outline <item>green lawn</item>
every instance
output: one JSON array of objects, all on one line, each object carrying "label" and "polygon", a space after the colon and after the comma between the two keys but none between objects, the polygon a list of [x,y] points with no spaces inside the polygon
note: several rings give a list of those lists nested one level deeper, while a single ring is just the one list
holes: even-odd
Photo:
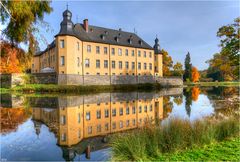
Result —
[{"label": "green lawn", "polygon": [[190,83],[184,82],[184,85],[189,86],[197,86],[195,85],[200,86],[240,86],[240,82],[199,82],[195,83],[191,82]]},{"label": "green lawn", "polygon": [[172,154],[166,154],[163,156],[157,159],[153,159],[155,160],[168,161],[240,161],[240,137],[236,137],[218,143],[214,143],[190,150],[185,151]]},{"label": "green lawn", "polygon": [[5,92],[14,92],[33,93],[67,93],[71,94],[82,93],[80,94],[87,93],[107,92],[116,92],[120,91],[122,92],[137,91],[135,90],[144,91],[149,91],[161,89],[161,85],[159,84],[144,84],[124,85],[94,85],[90,86],[72,85],[66,85],[46,84],[25,84],[27,85],[12,87],[14,88],[6,89],[2,88],[0,89],[2,93]]}]

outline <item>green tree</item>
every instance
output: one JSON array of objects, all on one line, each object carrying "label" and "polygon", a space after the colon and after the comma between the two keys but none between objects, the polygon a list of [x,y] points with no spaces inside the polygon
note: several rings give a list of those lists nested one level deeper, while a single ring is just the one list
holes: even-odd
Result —
[{"label": "green tree", "polygon": [[221,49],[220,53],[215,54],[212,59],[208,60],[207,63],[209,63],[209,67],[207,71],[207,76],[212,78],[215,80],[224,81],[228,81],[235,80],[239,79],[239,58],[240,52],[239,54],[240,44],[240,30],[239,25],[240,21],[240,17],[234,20],[234,23],[229,25],[223,26],[218,30],[217,35],[220,39],[221,37],[220,44]]},{"label": "green tree", "polygon": [[[239,17],[234,20],[234,23],[220,28],[219,29],[217,33],[217,36],[221,38],[221,42],[220,46],[222,47],[222,54],[225,55],[230,58],[230,62],[232,66],[239,66],[239,58],[240,52],[239,54],[240,44],[240,27],[239,29],[240,23],[240,17]],[[236,71],[238,75],[238,68]]]},{"label": "green tree", "polygon": [[37,41],[36,37],[36,33],[39,32],[39,26],[42,22],[46,27],[47,23],[43,21],[44,16],[45,12],[49,14],[52,10],[50,6],[50,1],[39,1],[41,0],[33,1],[19,1],[1,0],[1,5],[0,12],[1,20],[2,24],[6,24],[6,28],[2,31],[6,35],[7,39],[11,41],[11,43],[16,45],[22,42],[28,44],[29,48],[29,53],[31,57],[33,53],[35,46],[35,42]]},{"label": "green tree", "polygon": [[162,51],[163,59],[163,76],[171,76],[171,72],[170,69],[172,68],[173,64],[172,58],[168,53],[168,52],[163,49]]},{"label": "green tree", "polygon": [[183,67],[183,65],[179,62],[177,62],[173,67],[173,75],[178,76],[182,76],[184,72]]},{"label": "green tree", "polygon": [[188,52],[185,59],[185,69],[183,77],[184,81],[190,80],[191,82],[192,75],[191,77],[192,73],[192,66],[191,62],[190,53]]}]

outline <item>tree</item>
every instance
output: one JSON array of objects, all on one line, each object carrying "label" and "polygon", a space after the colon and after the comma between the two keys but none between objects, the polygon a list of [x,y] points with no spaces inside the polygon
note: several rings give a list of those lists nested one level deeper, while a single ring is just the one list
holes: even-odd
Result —
[{"label": "tree", "polygon": [[173,75],[178,76],[182,76],[184,72],[183,69],[183,65],[179,62],[177,62],[173,67]]},{"label": "tree", "polygon": [[25,52],[21,49],[11,45],[11,44],[5,41],[2,41],[1,44],[0,49],[1,53],[0,64],[0,73],[19,73],[24,71],[26,67],[25,66]]},{"label": "tree", "polygon": [[188,52],[185,59],[185,69],[183,77],[184,81],[190,80],[191,82],[192,76],[191,77],[192,72],[192,66],[191,62],[190,53]]},{"label": "tree", "polygon": [[28,61],[30,62],[31,59],[35,49],[35,45],[38,39],[37,38],[37,34],[39,31],[39,27],[42,23],[42,26],[47,27],[47,23],[43,21],[44,16],[45,12],[49,14],[52,10],[50,6],[50,1],[19,1],[1,0],[1,6],[0,10],[1,22],[6,25],[6,27],[3,31],[3,33],[6,37],[11,43],[11,44],[16,46],[17,45],[22,42],[28,45],[29,49],[28,50],[28,54],[29,58]]},{"label": "tree", "polygon": [[[220,46],[222,47],[222,51],[224,51],[224,53],[228,55],[228,56],[231,60],[231,65],[234,66],[239,66],[239,58],[240,52],[239,54],[240,44],[240,17],[239,17],[235,19],[233,24],[221,27],[218,31],[217,34],[218,37],[222,38]],[[238,71],[237,72],[238,74]]]},{"label": "tree", "polygon": [[192,91],[192,99],[193,101],[197,101],[198,99],[199,93],[200,95],[200,91],[199,87],[193,87],[191,91]]},{"label": "tree", "polygon": [[218,30],[217,35],[220,39],[221,37],[220,44],[221,49],[220,53],[215,54],[212,59],[208,60],[207,63],[209,63],[209,67],[207,72],[207,76],[212,78],[215,80],[224,81],[228,81],[235,80],[239,79],[239,60],[240,52],[239,54],[240,46],[240,28],[239,30],[240,17],[239,17],[234,20],[234,23],[229,25],[223,26]]},{"label": "tree", "polygon": [[194,82],[198,82],[199,81],[200,75],[196,67],[193,67],[192,70],[192,81]]},{"label": "tree", "polygon": [[235,76],[234,71],[235,67],[231,66],[230,62],[231,62],[230,58],[227,56],[221,53],[218,53],[214,54],[213,58],[207,61],[207,62],[209,65],[209,67],[207,71],[207,77],[210,77],[214,79],[212,80],[225,81],[231,81],[235,79],[236,79],[236,74]]},{"label": "tree", "polygon": [[192,98],[192,93],[190,88],[187,88],[183,90],[183,93],[185,97],[185,109],[188,116],[190,117],[191,113]]},{"label": "tree", "polygon": [[166,76],[170,76],[171,74],[170,68],[172,68],[173,64],[172,58],[168,53],[168,52],[163,49],[162,51],[163,59],[163,75]]}]

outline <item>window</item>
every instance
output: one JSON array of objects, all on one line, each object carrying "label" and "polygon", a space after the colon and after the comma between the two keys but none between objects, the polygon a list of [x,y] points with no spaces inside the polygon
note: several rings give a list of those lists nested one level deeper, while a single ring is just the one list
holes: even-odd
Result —
[{"label": "window", "polygon": [[136,120],[134,118],[132,121],[133,126],[135,126],[136,122]]},{"label": "window", "polygon": [[146,59],[146,51],[144,51],[144,56]]},{"label": "window", "polygon": [[126,110],[126,115],[130,114],[129,113],[129,107],[127,107]]},{"label": "window", "polygon": [[138,68],[140,71],[141,67],[141,63],[138,63]]},{"label": "window", "polygon": [[134,56],[134,50],[132,50],[132,56]]},{"label": "window", "polygon": [[100,68],[100,60],[96,60],[96,68]]},{"label": "window", "polygon": [[105,129],[107,132],[109,128],[109,124],[107,122],[105,125]]},{"label": "window", "polygon": [[136,69],[135,68],[135,62],[132,62],[132,70]]},{"label": "window", "polygon": [[122,56],[122,49],[120,47],[118,50],[118,55],[121,56]]},{"label": "window", "polygon": [[128,69],[129,69],[129,62],[125,62],[125,68]]},{"label": "window", "polygon": [[143,112],[142,111],[142,107],[140,105],[139,107],[139,113]]},{"label": "window", "polygon": [[106,109],[105,112],[105,118],[108,118],[109,116],[109,110]]},{"label": "window", "polygon": [[96,46],[96,53],[99,54],[100,52],[100,47],[98,46]]},{"label": "window", "polygon": [[133,105],[132,110],[132,114],[135,114],[136,113],[136,109]]},{"label": "window", "polygon": [[141,57],[141,51],[138,51],[138,57]]},{"label": "window", "polygon": [[63,56],[61,56],[61,65],[64,66],[65,64],[65,57]]},{"label": "window", "polygon": [[91,119],[90,112],[87,112],[86,115],[86,120],[90,120]]},{"label": "window", "polygon": [[64,48],[64,40],[60,40],[60,48]]},{"label": "window", "polygon": [[62,133],[61,136],[61,141],[66,141],[66,133]]},{"label": "window", "polygon": [[147,67],[147,64],[145,62],[144,64],[144,68],[146,71]]},{"label": "window", "polygon": [[112,61],[112,68],[115,69],[115,61]]},{"label": "window", "polygon": [[119,126],[121,128],[123,128],[123,121],[120,121]]},{"label": "window", "polygon": [[147,106],[145,104],[144,108],[144,112],[147,112]]},{"label": "window", "polygon": [[150,105],[149,111],[152,111],[152,105]]},{"label": "window", "polygon": [[97,110],[96,117],[97,115],[97,119],[101,119],[101,111],[99,110]]},{"label": "window", "polygon": [[87,52],[90,53],[91,51],[91,45],[87,45]]},{"label": "window", "polygon": [[78,52],[80,48],[80,45],[78,41],[77,43],[77,48]]},{"label": "window", "polygon": [[116,129],[116,122],[113,122],[112,127],[114,129]]},{"label": "window", "polygon": [[152,70],[152,63],[149,63],[149,69]]},{"label": "window", "polygon": [[66,116],[65,115],[61,115],[61,120],[60,120],[62,125],[65,125],[66,123]]},{"label": "window", "polygon": [[128,49],[125,50],[125,55],[128,56]]},{"label": "window", "polygon": [[34,69],[34,64],[32,64],[32,69]]},{"label": "window", "polygon": [[152,52],[149,52],[149,57],[152,58]]},{"label": "window", "polygon": [[128,127],[130,122],[128,119],[126,122],[126,126]]},{"label": "window", "polygon": [[81,138],[81,131],[79,129],[78,134],[78,138]]},{"label": "window", "polygon": [[115,55],[115,48],[112,48],[111,51],[112,55]]},{"label": "window", "polygon": [[80,123],[81,118],[81,114],[79,112],[78,114],[78,123]]},{"label": "window", "polygon": [[104,68],[108,68],[108,60],[104,60]]},{"label": "window", "polygon": [[122,69],[122,61],[119,61],[119,69]]},{"label": "window", "polygon": [[112,112],[112,116],[116,116],[116,109],[113,109]]},{"label": "window", "polygon": [[89,59],[85,59],[85,67],[90,67],[90,63]]},{"label": "window", "polygon": [[108,52],[108,51],[107,47],[104,47],[104,54],[107,54]]},{"label": "window", "polygon": [[120,108],[119,111],[119,115],[122,116],[123,114],[123,108]]},{"label": "window", "polygon": [[77,65],[79,68],[80,64],[80,59],[81,58],[77,57]]},{"label": "window", "polygon": [[99,125],[101,124],[97,125],[97,132],[101,132],[101,125]]},{"label": "window", "polygon": [[92,132],[92,126],[89,126],[88,129],[88,134],[91,134]]}]

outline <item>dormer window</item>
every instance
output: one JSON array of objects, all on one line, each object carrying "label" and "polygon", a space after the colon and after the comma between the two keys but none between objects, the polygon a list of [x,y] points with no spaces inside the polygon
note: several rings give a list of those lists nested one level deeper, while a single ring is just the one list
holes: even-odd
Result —
[{"label": "dormer window", "polygon": [[105,31],[105,34],[108,35],[108,31]]},{"label": "dormer window", "polygon": [[142,45],[142,40],[139,40],[139,44]]},{"label": "dormer window", "polygon": [[119,41],[119,37],[115,37],[115,39],[118,43]]},{"label": "dormer window", "polygon": [[120,34],[119,32],[118,37],[121,37],[121,33]]},{"label": "dormer window", "polygon": [[105,40],[105,35],[103,33],[101,36],[102,41],[103,40]]}]

